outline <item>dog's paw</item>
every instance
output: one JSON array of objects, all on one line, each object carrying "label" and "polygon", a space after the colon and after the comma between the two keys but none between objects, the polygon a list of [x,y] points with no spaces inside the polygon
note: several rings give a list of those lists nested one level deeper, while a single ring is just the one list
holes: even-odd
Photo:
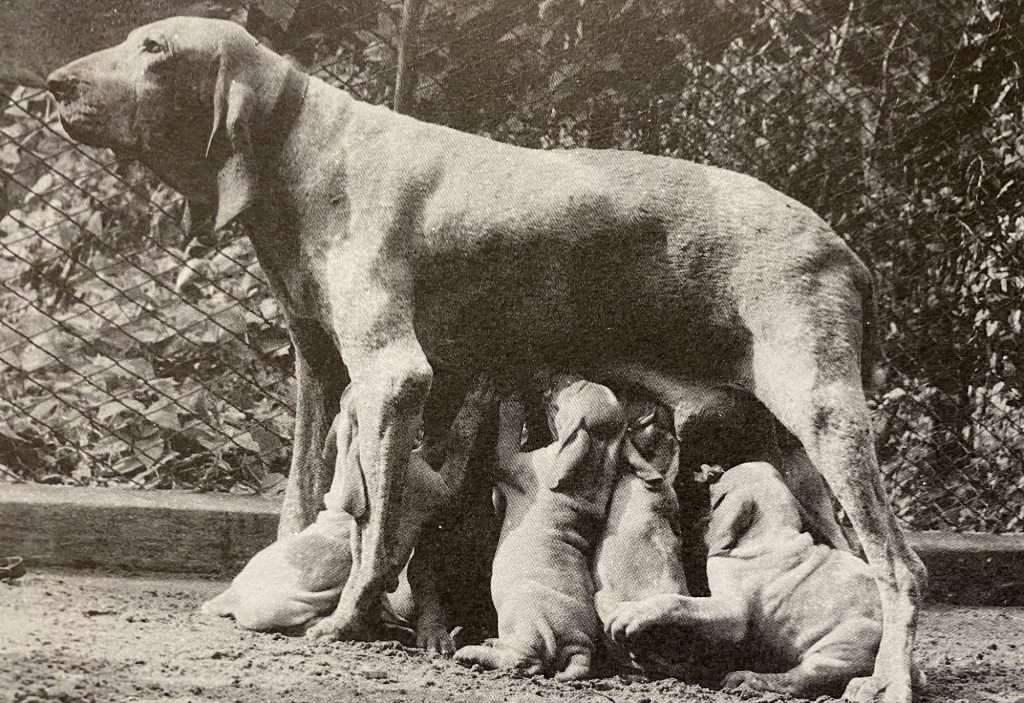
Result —
[{"label": "dog's paw", "polygon": [[316,641],[367,641],[376,639],[380,629],[379,622],[367,617],[346,613],[336,613],[324,618],[307,629],[305,634],[307,638]]},{"label": "dog's paw", "polygon": [[623,601],[613,608],[605,621],[605,631],[608,637],[614,642],[624,642],[641,635],[652,627],[663,623],[677,601],[676,596],[653,596],[639,601]]},{"label": "dog's paw", "polygon": [[909,679],[904,682],[897,682],[887,677],[876,674],[868,677],[860,677],[852,679],[845,690],[843,698],[853,703],[912,703],[913,698],[911,683]]},{"label": "dog's paw", "polygon": [[794,695],[796,690],[790,677],[783,673],[760,673],[749,671],[735,671],[726,675],[723,679],[721,687],[724,690],[761,693],[772,692],[790,695]]},{"label": "dog's paw", "polygon": [[514,670],[524,675],[533,675],[542,673],[542,666],[537,662],[533,661],[516,650],[497,639],[489,639],[484,644],[464,646],[456,651],[454,655],[455,661],[467,667],[477,665],[486,670]]},{"label": "dog's paw", "polygon": [[418,647],[425,649],[429,653],[446,657],[450,657],[455,653],[456,649],[453,637],[441,624],[432,624],[426,625],[420,624],[417,630],[416,641]]}]

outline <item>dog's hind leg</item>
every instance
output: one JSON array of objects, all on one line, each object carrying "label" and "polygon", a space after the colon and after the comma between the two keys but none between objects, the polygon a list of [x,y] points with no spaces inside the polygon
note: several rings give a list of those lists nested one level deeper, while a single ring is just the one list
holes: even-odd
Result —
[{"label": "dog's hind leg", "polygon": [[759,311],[746,310],[748,326],[754,333],[752,364],[755,393],[786,427],[801,441],[815,467],[821,472],[851,520],[878,582],[883,612],[883,634],[872,676],[852,681],[845,695],[856,702],[880,699],[888,703],[909,703],[912,699],[912,654],[918,609],[927,575],[921,561],[907,544],[886,499],[875,454],[870,418],[862,387],[860,360],[862,334],[858,305],[849,299],[849,277],[840,274],[829,291],[827,279],[808,305],[793,305],[791,300],[764,300]]}]

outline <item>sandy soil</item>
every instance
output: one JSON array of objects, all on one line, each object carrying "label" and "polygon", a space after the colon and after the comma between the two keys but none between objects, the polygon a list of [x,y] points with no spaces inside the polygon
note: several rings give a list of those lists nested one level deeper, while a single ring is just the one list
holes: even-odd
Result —
[{"label": "sandy soil", "polygon": [[[655,681],[600,679],[571,685],[471,671],[393,643],[319,645],[281,635],[249,633],[236,628],[230,621],[207,618],[196,611],[199,603],[222,588],[220,583],[160,578],[121,578],[77,574],[31,573],[14,586],[0,582],[0,702],[33,703],[52,701],[103,703],[110,701],[274,701],[391,703],[401,701],[439,703],[514,701],[521,703],[546,700],[647,703],[666,701],[728,703],[743,699],[670,680]],[[991,701],[1001,703],[1024,703],[1024,609],[930,607],[922,616],[919,659],[930,680],[922,701]],[[775,701],[778,695],[746,700]]]}]

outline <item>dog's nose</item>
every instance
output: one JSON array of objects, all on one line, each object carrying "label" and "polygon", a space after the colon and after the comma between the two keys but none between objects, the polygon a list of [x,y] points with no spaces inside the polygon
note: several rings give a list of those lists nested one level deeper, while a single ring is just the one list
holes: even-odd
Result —
[{"label": "dog's nose", "polygon": [[78,79],[73,76],[56,71],[49,76],[47,80],[47,87],[49,91],[58,101],[62,101],[73,98],[77,89]]}]

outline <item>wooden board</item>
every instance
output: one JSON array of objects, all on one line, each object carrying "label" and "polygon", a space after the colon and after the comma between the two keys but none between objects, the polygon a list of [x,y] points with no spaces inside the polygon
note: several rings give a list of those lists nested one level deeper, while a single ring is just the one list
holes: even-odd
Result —
[{"label": "wooden board", "polygon": [[242,567],[253,554],[275,540],[279,501],[256,497],[192,493],[179,491],[134,491],[100,488],[77,488],[24,484],[0,484],[0,556],[20,554],[29,566],[50,566],[190,573],[211,573],[232,574]]}]

